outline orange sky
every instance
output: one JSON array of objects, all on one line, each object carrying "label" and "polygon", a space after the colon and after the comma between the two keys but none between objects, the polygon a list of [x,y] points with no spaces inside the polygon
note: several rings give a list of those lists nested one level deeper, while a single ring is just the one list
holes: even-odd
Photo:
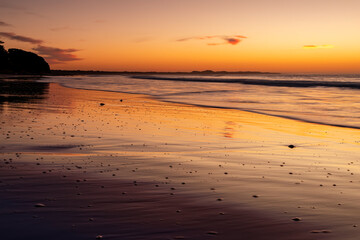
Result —
[{"label": "orange sky", "polygon": [[360,13],[360,0],[250,0],[100,0],[64,0],[60,1],[48,0],[0,0],[0,40],[4,41],[6,48],[20,48],[36,52],[45,57],[51,65],[52,69],[63,69],[131,71],[188,71],[197,70],[260,71],[310,73],[360,73]]}]

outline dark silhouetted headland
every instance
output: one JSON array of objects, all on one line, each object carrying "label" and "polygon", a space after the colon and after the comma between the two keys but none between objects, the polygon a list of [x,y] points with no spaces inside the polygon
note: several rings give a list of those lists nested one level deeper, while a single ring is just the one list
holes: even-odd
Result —
[{"label": "dark silhouetted headland", "polygon": [[[50,68],[48,63],[41,57],[34,53],[25,51],[20,49],[10,49],[7,51],[1,44],[0,46],[0,73],[13,74],[44,74],[50,72]],[[0,41],[0,44],[4,43]]]}]

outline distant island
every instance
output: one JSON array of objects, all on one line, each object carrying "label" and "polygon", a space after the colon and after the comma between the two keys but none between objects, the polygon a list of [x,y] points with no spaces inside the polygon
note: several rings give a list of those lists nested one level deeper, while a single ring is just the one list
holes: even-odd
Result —
[{"label": "distant island", "polygon": [[0,73],[7,74],[46,74],[50,73],[50,67],[48,63],[43,58],[32,52],[30,52],[19,49],[12,48],[8,50],[5,49],[1,40],[0,43]]}]

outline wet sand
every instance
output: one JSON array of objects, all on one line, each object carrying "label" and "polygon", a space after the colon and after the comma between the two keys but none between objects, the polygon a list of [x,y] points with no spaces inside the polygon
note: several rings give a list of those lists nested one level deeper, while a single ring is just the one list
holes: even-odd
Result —
[{"label": "wet sand", "polygon": [[3,230],[1,235],[6,239],[102,239],[357,239],[360,233],[358,225],[360,221],[358,200],[360,194],[357,190],[360,186],[359,150],[360,130],[320,125],[228,109],[217,109],[161,102],[142,95],[72,89],[53,84],[43,84],[30,91],[3,93],[0,104],[0,149],[2,159],[0,163],[0,224]]}]

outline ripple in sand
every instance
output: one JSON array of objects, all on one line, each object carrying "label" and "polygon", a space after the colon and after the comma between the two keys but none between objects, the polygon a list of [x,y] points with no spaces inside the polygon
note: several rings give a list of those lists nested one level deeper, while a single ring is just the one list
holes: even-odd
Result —
[{"label": "ripple in sand", "polygon": [[310,233],[332,233],[332,231],[330,230],[314,230],[310,231]]}]

